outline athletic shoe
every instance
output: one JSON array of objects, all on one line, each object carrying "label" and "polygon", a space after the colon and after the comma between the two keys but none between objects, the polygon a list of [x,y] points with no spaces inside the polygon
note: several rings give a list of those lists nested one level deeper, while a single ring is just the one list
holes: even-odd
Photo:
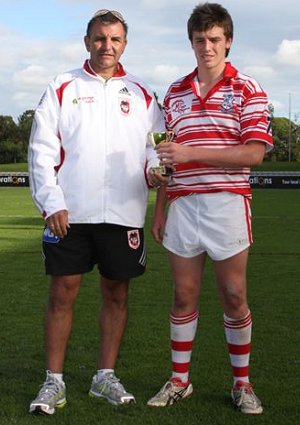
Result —
[{"label": "athletic shoe", "polygon": [[121,405],[128,404],[135,401],[134,396],[126,391],[124,387],[116,377],[113,372],[108,372],[100,380],[96,374],[93,378],[90,390],[89,391],[89,395],[92,397],[104,398],[110,403],[114,405]]},{"label": "athletic shoe", "polygon": [[241,381],[237,381],[231,392],[232,397],[235,407],[243,413],[248,414],[258,415],[262,413],[263,409],[261,403],[261,402],[255,394],[252,385],[249,383]]},{"label": "athletic shoe", "polygon": [[66,403],[66,392],[65,383],[60,381],[56,379],[50,371],[47,371],[47,375],[46,380],[42,386],[36,398],[30,403],[29,413],[39,413],[44,414],[51,415],[55,413],[55,408],[62,408]]},{"label": "athletic shoe", "polygon": [[171,378],[161,389],[156,395],[147,402],[147,405],[152,406],[159,407],[163,407],[174,404],[174,403],[191,395],[193,391],[193,386],[189,381],[185,384],[178,378]]}]

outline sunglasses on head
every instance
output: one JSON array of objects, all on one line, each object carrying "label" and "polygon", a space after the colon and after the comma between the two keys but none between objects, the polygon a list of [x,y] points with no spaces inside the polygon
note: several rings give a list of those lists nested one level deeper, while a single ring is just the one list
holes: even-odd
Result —
[{"label": "sunglasses on head", "polygon": [[110,13],[120,21],[124,23],[125,21],[123,17],[119,12],[114,10],[100,9],[94,14],[93,18],[100,17],[98,16],[103,16],[109,13]]}]

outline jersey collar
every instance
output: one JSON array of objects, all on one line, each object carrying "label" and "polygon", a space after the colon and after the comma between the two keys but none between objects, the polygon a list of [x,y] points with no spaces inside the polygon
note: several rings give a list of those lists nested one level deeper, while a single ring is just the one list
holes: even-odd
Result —
[{"label": "jersey collar", "polygon": [[[237,73],[237,70],[232,66],[230,62],[226,62],[224,71],[223,80],[227,80],[227,81],[235,77]],[[181,85],[182,88],[190,87],[192,84],[193,80],[197,77],[198,73],[198,68],[195,68],[194,71],[189,74],[182,80]]]},{"label": "jersey collar", "polygon": [[[99,77],[99,76],[93,69],[88,59],[86,59],[83,66],[84,71],[88,73],[90,75],[94,77]],[[113,76],[112,78],[116,78],[123,77],[127,74],[126,73],[121,63],[118,63],[118,68],[116,72]]]}]

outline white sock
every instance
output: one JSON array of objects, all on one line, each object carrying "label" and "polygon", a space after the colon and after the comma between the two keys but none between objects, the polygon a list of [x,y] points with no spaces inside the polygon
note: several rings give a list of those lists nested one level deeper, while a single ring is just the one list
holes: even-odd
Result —
[{"label": "white sock", "polygon": [[50,371],[49,371],[53,377],[57,380],[62,383],[63,381],[64,383],[63,378],[63,373],[54,373]]},{"label": "white sock", "polygon": [[97,379],[101,380],[105,374],[106,375],[108,373],[114,373],[114,369],[100,369],[98,370],[97,371]]}]

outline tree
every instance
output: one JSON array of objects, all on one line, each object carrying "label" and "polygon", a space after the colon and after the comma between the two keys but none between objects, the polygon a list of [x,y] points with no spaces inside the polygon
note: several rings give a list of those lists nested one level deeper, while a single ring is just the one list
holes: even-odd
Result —
[{"label": "tree", "polygon": [[[272,124],[272,128],[274,143],[274,149],[267,155],[266,159],[273,161],[287,161],[289,157],[289,144],[290,142],[292,147],[291,152],[291,160],[296,161],[300,161],[300,142],[299,125],[285,117],[276,117],[272,116],[271,120]],[[273,111],[270,110],[272,115]]]},{"label": "tree", "polygon": [[11,141],[5,140],[7,141],[2,141],[0,144],[0,162],[3,163],[9,163],[26,162],[26,158],[24,156],[24,152],[21,144],[17,142],[13,141]]},{"label": "tree", "polygon": [[0,142],[8,139],[17,141],[18,139],[18,127],[11,116],[0,116]]},{"label": "tree", "polygon": [[23,153],[23,157],[27,158],[27,154],[30,135],[32,123],[34,115],[34,110],[26,110],[23,114],[18,117],[19,139],[22,146]]},{"label": "tree", "polygon": [[11,116],[0,116],[0,163],[21,162],[26,162],[27,158],[27,153],[30,134],[34,114],[34,110],[26,110],[18,119],[18,124],[16,124]]},{"label": "tree", "polygon": [[299,119],[299,115],[295,116],[295,124],[291,129],[292,149],[292,157],[294,160],[295,161],[300,162],[300,130]]},{"label": "tree", "polygon": [[34,110],[26,110],[23,114],[18,117],[18,125],[20,136],[22,141],[26,142],[28,144],[34,114]]}]

